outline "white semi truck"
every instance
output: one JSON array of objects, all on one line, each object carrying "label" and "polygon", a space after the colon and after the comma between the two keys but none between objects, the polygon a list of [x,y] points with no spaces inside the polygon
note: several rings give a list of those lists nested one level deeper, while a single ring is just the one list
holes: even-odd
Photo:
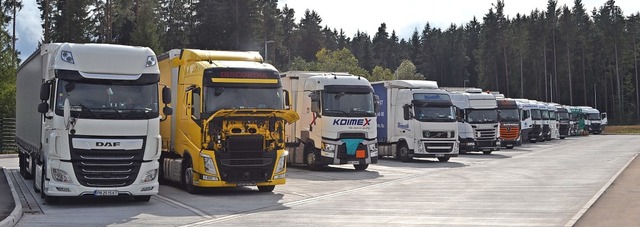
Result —
[{"label": "white semi truck", "polygon": [[446,162],[452,157],[457,157],[459,152],[458,135],[458,127],[456,121],[456,110],[447,91],[438,89],[436,81],[402,80],[392,80],[372,83],[376,95],[380,97],[381,109],[377,116],[378,128],[377,132],[379,156],[392,156],[404,162],[409,161],[414,157],[427,158],[436,158],[441,162]]},{"label": "white semi truck", "polygon": [[[49,203],[58,202],[61,197],[82,196],[100,197],[107,196],[131,196],[138,201],[149,201],[150,197],[158,193],[158,159],[160,155],[159,112],[158,91],[159,71],[155,54],[150,48],[103,44],[45,43],[19,67],[17,74],[16,138],[19,149],[19,165],[21,174],[26,178],[34,178],[34,188]],[[165,106],[164,114],[171,114],[171,109]],[[169,95],[169,91],[163,88],[163,94]]]},{"label": "white semi truck", "polygon": [[364,170],[370,165],[378,162],[378,153],[376,135],[376,114],[377,108],[376,101],[371,84],[366,78],[345,73],[292,71],[282,74],[282,80],[283,88],[290,93],[292,99],[291,106],[300,116],[300,120],[287,126],[285,130],[288,154],[288,163],[307,166],[310,170],[317,170],[327,165],[351,164],[358,170]]},{"label": "white semi truck", "polygon": [[501,144],[499,137],[500,137],[496,98],[492,94],[484,93],[479,89],[468,89],[464,92],[449,92],[453,103],[459,110],[462,120],[458,122],[458,127],[460,148],[460,153],[464,153],[472,151],[481,151],[485,154],[491,154],[493,151],[500,150]]},{"label": "white semi truck", "polygon": [[604,126],[606,126],[607,122],[607,121],[606,113],[602,113],[601,114],[599,110],[592,107],[586,106],[581,106],[579,107],[582,111],[582,112],[585,116],[585,126],[589,133],[596,134],[601,134],[604,130]]}]

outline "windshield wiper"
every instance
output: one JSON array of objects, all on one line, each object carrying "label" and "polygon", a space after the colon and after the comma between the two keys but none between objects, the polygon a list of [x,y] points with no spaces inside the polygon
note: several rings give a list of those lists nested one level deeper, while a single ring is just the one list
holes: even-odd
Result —
[{"label": "windshield wiper", "polygon": [[90,109],[85,106],[81,104],[77,104],[79,105],[75,105],[73,106],[77,106],[81,107],[81,110],[79,112],[77,117],[79,118],[81,113],[85,111],[86,109],[86,113],[87,112],[92,116],[90,117],[95,117],[95,115]]},{"label": "windshield wiper", "polygon": [[326,112],[336,112],[343,113],[345,116],[350,117],[350,115],[346,112],[341,110],[329,109],[331,110],[326,110]]}]

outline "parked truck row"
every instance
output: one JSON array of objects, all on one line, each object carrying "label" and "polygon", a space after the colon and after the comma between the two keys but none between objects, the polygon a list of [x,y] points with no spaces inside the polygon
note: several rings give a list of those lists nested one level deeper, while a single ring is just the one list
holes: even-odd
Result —
[{"label": "parked truck row", "polygon": [[414,80],[395,80],[372,82],[363,77],[343,72],[314,72],[294,71],[281,73],[262,58],[257,51],[221,51],[190,49],[174,49],[158,56],[149,48],[107,44],[45,43],[20,66],[17,73],[16,138],[19,150],[19,165],[21,176],[34,180],[34,188],[49,203],[54,203],[63,197],[78,197],[129,196],[138,201],[147,201],[158,192],[159,184],[171,183],[182,187],[190,193],[198,193],[202,188],[255,186],[262,192],[269,192],[286,182],[287,165],[305,166],[312,170],[319,170],[328,165],[352,165],[357,170],[364,170],[386,156],[406,163],[414,158],[435,158],[442,163],[467,152],[491,153],[504,147],[510,149],[525,142],[539,142],[576,135],[584,131],[596,134],[603,133],[607,114],[590,107],[576,107],[524,99],[510,99],[497,92],[486,92],[476,88],[440,88],[436,81]]}]

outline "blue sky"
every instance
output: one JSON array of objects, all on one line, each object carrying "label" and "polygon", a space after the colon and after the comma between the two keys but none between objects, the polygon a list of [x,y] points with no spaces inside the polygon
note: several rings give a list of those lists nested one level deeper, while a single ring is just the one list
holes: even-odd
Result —
[{"label": "blue sky", "polygon": [[[484,14],[488,12],[495,0],[345,0],[280,0],[278,5],[281,9],[285,4],[296,11],[297,23],[307,9],[316,10],[323,20],[323,25],[338,29],[342,28],[349,37],[353,36],[358,30],[366,32],[370,35],[374,35],[381,23],[386,23],[388,32],[395,30],[397,35],[401,38],[409,38],[415,29],[420,32],[428,21],[432,27],[448,28],[451,24],[463,25],[475,16],[481,21]],[[23,0],[25,7],[18,14],[16,29],[18,39],[17,48],[21,53],[20,57],[24,60],[37,48],[37,44],[42,40],[42,32],[40,14],[36,4],[36,0]],[[505,0],[505,11],[508,16],[513,17],[518,13],[528,14],[536,8],[541,10],[546,9],[547,0]],[[616,4],[621,7],[625,15],[640,12],[640,0],[617,0]],[[583,0],[586,9],[590,13],[594,7],[599,9],[607,0]],[[557,5],[573,7],[573,0],[559,0]]]}]

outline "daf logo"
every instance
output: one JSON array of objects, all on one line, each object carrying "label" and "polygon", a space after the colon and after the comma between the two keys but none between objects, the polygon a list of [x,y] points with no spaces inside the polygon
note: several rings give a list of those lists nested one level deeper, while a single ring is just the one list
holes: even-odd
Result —
[{"label": "daf logo", "polygon": [[507,127],[507,130],[508,132],[511,131],[511,127]]},{"label": "daf logo", "polygon": [[101,147],[116,147],[120,146],[120,142],[96,142],[96,146]]}]

